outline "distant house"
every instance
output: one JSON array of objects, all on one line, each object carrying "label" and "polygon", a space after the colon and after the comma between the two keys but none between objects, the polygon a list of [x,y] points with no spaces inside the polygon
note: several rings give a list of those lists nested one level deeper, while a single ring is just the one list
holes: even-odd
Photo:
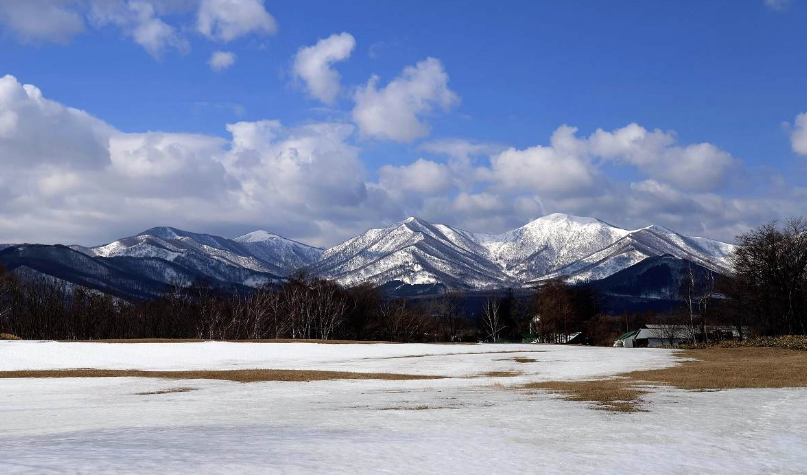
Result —
[{"label": "distant house", "polygon": [[632,348],[639,347],[650,347],[677,346],[682,343],[692,340],[692,335],[690,327],[683,325],[645,325],[647,327],[625,333],[616,339],[613,346],[618,347]]}]

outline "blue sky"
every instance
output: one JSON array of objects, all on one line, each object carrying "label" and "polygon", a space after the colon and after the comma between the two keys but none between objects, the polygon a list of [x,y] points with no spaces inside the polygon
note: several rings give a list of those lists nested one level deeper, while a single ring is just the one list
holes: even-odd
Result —
[{"label": "blue sky", "polygon": [[[500,232],[552,211],[594,216],[628,228],[658,223],[683,232],[728,240],[753,225],[807,212],[807,115],[807,49],[807,3],[799,0],[546,2],[310,2],[243,0],[33,0],[34,10],[11,1],[0,5],[0,76],[10,75],[8,90],[34,84],[47,100],[65,109],[61,118],[0,97],[0,113],[14,114],[16,126],[0,138],[0,148],[9,163],[0,182],[0,239],[95,244],[156,225],[170,225],[230,235],[261,228],[327,246],[364,229],[388,224],[412,214],[478,231]],[[307,78],[299,72],[299,52],[330,37],[340,59],[316,63]],[[63,144],[54,129],[76,127],[103,145]],[[70,146],[99,159],[83,164],[66,161],[59,151]],[[233,64],[216,72],[207,62],[216,51],[235,55]],[[577,129],[566,146],[549,140],[563,124]],[[239,122],[250,143],[240,142],[226,126]],[[327,85],[333,96],[312,93],[312,81]],[[68,107],[85,111],[93,120],[76,119]],[[20,143],[49,143],[34,153]],[[266,119],[281,122],[268,128],[255,126]],[[401,89],[385,87],[400,79]],[[214,25],[205,31],[203,15]],[[608,143],[629,140],[617,149]],[[418,70],[413,80],[404,68]]]}]

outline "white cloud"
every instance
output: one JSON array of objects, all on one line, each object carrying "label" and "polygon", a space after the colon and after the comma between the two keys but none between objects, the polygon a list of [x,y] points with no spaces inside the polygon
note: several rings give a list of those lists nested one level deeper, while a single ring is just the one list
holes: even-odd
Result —
[{"label": "white cloud", "polygon": [[765,5],[770,8],[777,11],[783,11],[788,9],[792,0],[764,0]]},{"label": "white cloud", "polygon": [[118,237],[162,223],[212,232],[231,226],[265,227],[316,243],[323,239],[322,228],[330,229],[327,239],[352,233],[381,218],[368,196],[359,150],[346,141],[354,132],[351,124],[319,123],[289,128],[276,121],[240,122],[226,126],[233,136],[231,140],[205,135],[156,132],[126,134],[85,113],[44,98],[36,87],[20,85],[14,77],[0,77],[0,152],[5,172],[0,183],[0,242],[29,241],[99,243],[95,240]]},{"label": "white cloud", "polygon": [[118,27],[151,55],[159,59],[166,49],[172,48],[182,52],[187,51],[190,47],[188,41],[181,36],[175,28],[169,25],[157,16],[157,10],[154,3],[148,1],[132,0],[125,2],[121,0],[110,0],[106,1],[95,1],[92,5],[90,12],[90,18],[97,26],[113,25]]},{"label": "white cloud", "polygon": [[191,45],[182,33],[182,29],[168,22],[168,18],[180,18],[187,21],[187,15],[196,12],[196,29],[211,40],[230,41],[251,33],[274,34],[278,28],[274,19],[265,9],[263,0],[9,0],[0,2],[0,23],[22,42],[49,42],[66,43],[74,36],[85,31],[85,19],[94,27],[114,26],[156,58],[160,58],[165,51],[171,49],[186,53]]},{"label": "white cloud", "polygon": [[801,155],[807,155],[807,112],[805,112],[796,116],[793,126],[792,126],[790,138],[793,151]]},{"label": "white cloud", "polygon": [[596,184],[600,166],[597,162],[603,161],[635,167],[642,173],[651,178],[664,181],[683,189],[702,191],[714,189],[724,185],[739,163],[729,153],[709,143],[694,144],[683,146],[677,144],[674,132],[650,131],[634,123],[610,132],[599,129],[587,137],[577,137],[577,128],[562,126],[556,130],[551,139],[551,147],[537,146],[522,151],[511,149],[491,158],[491,179],[508,189],[529,188],[544,192],[556,192],[571,191]]},{"label": "white cloud", "polygon": [[406,67],[400,76],[381,89],[377,88],[378,76],[371,77],[367,84],[356,91],[354,98],[356,103],[352,113],[353,120],[357,123],[363,136],[405,142],[429,135],[429,126],[420,117],[438,107],[447,110],[459,102],[459,96],[448,88],[449,77],[438,59],[429,58],[412,66]]},{"label": "white cloud", "polygon": [[74,36],[84,31],[84,22],[82,16],[72,8],[72,2],[65,0],[7,0],[0,3],[0,24],[4,25],[15,34],[21,42],[47,42],[66,43]]},{"label": "white cloud", "polygon": [[228,124],[227,129],[232,135],[233,148],[226,161],[228,171],[241,181],[244,191],[244,199],[261,207],[271,204],[277,206],[294,202],[296,206],[308,207],[315,204],[322,206],[351,206],[360,204],[366,196],[363,179],[364,171],[356,148],[344,142],[353,132],[353,127],[345,124],[331,123],[311,124],[291,129],[283,127],[277,120]]},{"label": "white cloud", "polygon": [[428,194],[442,193],[453,187],[452,173],[448,166],[421,158],[408,165],[400,166],[384,165],[379,171],[381,187],[393,193],[412,191]]},{"label": "white cloud", "polygon": [[276,33],[277,29],[276,20],[265,10],[263,0],[202,0],[197,15],[197,30],[211,39],[228,42],[251,33],[256,33],[272,35]]},{"label": "white cloud", "polygon": [[483,175],[494,187],[510,191],[529,190],[534,192],[565,195],[572,193],[589,193],[601,180],[598,172],[585,153],[578,149],[580,145],[574,135],[577,129],[564,126],[554,132],[551,146],[536,146],[523,150],[510,148],[490,158],[491,169]]},{"label": "white cloud", "polygon": [[340,90],[340,77],[338,72],[332,68],[333,63],[343,61],[350,57],[351,53],[355,47],[355,39],[349,33],[343,32],[318,41],[315,45],[301,48],[297,53],[292,67],[294,75],[300,78],[304,81],[309,94],[326,104],[333,104]]},{"label": "white cloud", "polygon": [[33,85],[21,85],[14,76],[7,75],[0,78],[0,153],[4,166],[14,164],[32,167],[47,163],[57,163],[65,167],[78,168],[103,166],[109,163],[107,144],[112,128],[82,111],[64,106],[43,97],[41,91]]},{"label": "white cloud", "polygon": [[213,70],[217,72],[223,71],[231,66],[236,62],[236,56],[233,52],[215,51],[211,56],[208,61],[208,66]]},{"label": "white cloud", "polygon": [[426,142],[420,145],[418,149],[431,153],[448,155],[450,157],[455,158],[470,159],[474,156],[489,155],[500,152],[507,148],[505,146],[494,144],[473,142],[462,139],[442,139],[440,140]]}]

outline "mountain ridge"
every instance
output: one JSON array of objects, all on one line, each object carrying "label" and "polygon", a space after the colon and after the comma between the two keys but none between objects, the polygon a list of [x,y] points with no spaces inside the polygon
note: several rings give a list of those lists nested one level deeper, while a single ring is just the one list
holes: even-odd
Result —
[{"label": "mountain ridge", "polygon": [[160,226],[95,247],[69,246],[72,250],[120,266],[120,270],[159,282],[179,281],[189,285],[189,280],[199,277],[240,286],[253,287],[279,281],[300,270],[349,285],[367,282],[381,286],[391,283],[396,287],[479,289],[503,287],[528,287],[548,278],[558,278],[573,282],[601,280],[651,257],[670,255],[721,273],[730,272],[729,256],[735,246],[706,238],[686,236],[660,226],[653,225],[633,230],[623,229],[600,219],[555,213],[531,221],[515,229],[498,234],[476,233],[448,225],[432,223],[413,216],[385,227],[370,229],[328,249],[322,249],[263,230],[254,231],[231,239],[215,235],[190,232],[168,226]]}]

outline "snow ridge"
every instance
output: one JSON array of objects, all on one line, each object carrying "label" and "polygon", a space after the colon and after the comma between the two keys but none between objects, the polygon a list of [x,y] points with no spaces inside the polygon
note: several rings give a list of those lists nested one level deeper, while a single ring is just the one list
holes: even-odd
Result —
[{"label": "snow ridge", "polygon": [[654,226],[631,231],[614,226],[598,219],[556,213],[535,220],[519,228],[498,235],[470,232],[440,224],[434,224],[412,217],[388,227],[372,229],[327,250],[312,268],[319,274],[349,285],[361,282],[371,282],[380,285],[395,279],[410,284],[440,283],[459,288],[488,288],[531,285],[543,279],[560,278],[570,281],[585,281],[602,279],[652,256],[668,254],[691,261],[725,274],[730,268],[729,258],[734,246],[713,240],[683,236],[665,228]]},{"label": "snow ridge", "polygon": [[107,258],[124,257],[161,260],[198,270],[215,269],[216,278],[227,281],[230,273],[236,282],[254,286],[262,283],[237,270],[246,270],[278,276],[288,276],[300,269],[350,286],[365,282],[381,285],[394,280],[413,285],[440,283],[452,288],[478,289],[508,286],[527,286],[548,278],[559,278],[575,282],[602,279],[653,256],[669,255],[688,260],[721,273],[730,272],[730,256],[735,246],[705,238],[685,236],[657,225],[628,231],[597,219],[556,213],[532,221],[516,229],[500,234],[476,233],[411,217],[387,227],[371,229],[340,244],[325,250],[294,241],[264,230],[259,230],[231,239],[205,234],[197,234],[169,227],[159,227],[94,248],[72,247],[83,253]]}]

